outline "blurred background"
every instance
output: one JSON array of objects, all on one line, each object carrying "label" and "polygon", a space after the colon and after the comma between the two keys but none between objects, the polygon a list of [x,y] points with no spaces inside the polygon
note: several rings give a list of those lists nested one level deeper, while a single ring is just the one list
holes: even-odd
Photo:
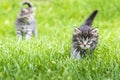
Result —
[{"label": "blurred background", "polygon": [[[30,1],[34,6],[36,8],[35,12],[36,14],[35,16],[37,21],[38,37],[39,38],[34,39],[34,38],[29,41],[28,42],[23,40],[19,44],[16,40],[15,21],[18,14],[21,9],[22,7],[23,9],[22,2],[26,0],[0,0],[0,80],[56,80],[99,80],[97,79],[104,80],[120,80],[120,64],[119,66],[120,60],[120,35],[119,37],[120,31],[120,0],[30,0]],[[83,59],[79,61],[75,61],[71,59],[71,46],[73,30],[73,26],[79,27],[90,14],[96,9],[99,11],[94,21],[93,26],[94,27],[98,27],[99,29],[99,43],[97,48],[94,52],[94,53],[93,57],[89,58],[83,58]]]},{"label": "blurred background", "polygon": [[[94,22],[94,27],[99,27],[101,33],[102,32],[104,34],[102,31],[108,30],[107,31],[111,32],[110,30],[114,28],[116,31],[119,30],[120,30],[119,26],[120,24],[120,5],[119,7],[120,1],[118,0],[63,0],[65,1],[61,0],[57,1],[58,0],[31,0],[31,1],[36,9],[36,15],[37,25],[38,31],[40,35],[55,35],[54,33],[58,34],[56,35],[60,35],[62,34],[67,36],[67,34],[72,34],[73,30],[73,26],[78,26],[78,28],[81,24],[88,16],[93,10],[98,9],[99,11],[99,12]],[[19,11],[23,6],[21,5],[24,0],[1,0],[0,3],[0,36],[3,37],[15,37],[16,35],[15,30],[15,26],[14,24]]]}]

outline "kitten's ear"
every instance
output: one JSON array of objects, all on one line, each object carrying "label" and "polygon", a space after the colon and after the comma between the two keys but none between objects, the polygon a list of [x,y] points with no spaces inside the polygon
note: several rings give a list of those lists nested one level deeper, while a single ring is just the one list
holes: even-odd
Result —
[{"label": "kitten's ear", "polygon": [[91,34],[95,35],[95,37],[98,33],[98,28],[94,28],[91,30]]},{"label": "kitten's ear", "polygon": [[74,28],[74,35],[82,33],[80,32],[82,31],[78,28]]}]

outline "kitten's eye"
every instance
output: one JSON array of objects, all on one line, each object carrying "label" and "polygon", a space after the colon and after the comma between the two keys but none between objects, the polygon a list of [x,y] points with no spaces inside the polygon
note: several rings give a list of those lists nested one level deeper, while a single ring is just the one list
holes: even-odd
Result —
[{"label": "kitten's eye", "polygon": [[79,40],[82,44],[83,40],[82,39]]},{"label": "kitten's eye", "polygon": [[92,42],[92,40],[88,40],[88,42],[86,43],[91,44]]}]

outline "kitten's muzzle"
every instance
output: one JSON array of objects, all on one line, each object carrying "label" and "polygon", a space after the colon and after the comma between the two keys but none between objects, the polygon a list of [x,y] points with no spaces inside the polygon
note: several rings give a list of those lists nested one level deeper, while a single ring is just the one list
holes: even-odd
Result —
[{"label": "kitten's muzzle", "polygon": [[87,43],[88,42],[83,42],[83,46],[86,47]]},{"label": "kitten's muzzle", "polygon": [[86,47],[86,44],[84,44],[84,47]]}]

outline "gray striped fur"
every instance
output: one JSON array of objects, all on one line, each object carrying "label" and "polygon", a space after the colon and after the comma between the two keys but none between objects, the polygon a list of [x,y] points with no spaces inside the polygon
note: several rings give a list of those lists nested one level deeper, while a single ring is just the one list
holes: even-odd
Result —
[{"label": "gray striped fur", "polygon": [[92,54],[98,43],[98,29],[96,28],[92,28],[92,24],[95,17],[98,11],[96,10],[94,11],[93,12],[89,17],[88,17],[84,23],[85,24],[82,24],[80,28],[76,28],[74,29],[74,33],[72,39],[72,56],[74,59],[81,58],[79,57],[86,55],[84,54],[88,53]]},{"label": "gray striped fur", "polygon": [[29,5],[27,4],[31,5],[31,6],[29,6],[26,8],[21,9],[21,11],[19,13],[15,23],[16,27],[16,32],[19,40],[20,39],[24,39],[22,38],[29,39],[32,37],[32,33],[34,36],[37,36],[36,21],[34,15],[35,17],[35,14],[34,9],[31,4],[32,3],[26,2],[22,4],[25,5],[25,4]]}]

